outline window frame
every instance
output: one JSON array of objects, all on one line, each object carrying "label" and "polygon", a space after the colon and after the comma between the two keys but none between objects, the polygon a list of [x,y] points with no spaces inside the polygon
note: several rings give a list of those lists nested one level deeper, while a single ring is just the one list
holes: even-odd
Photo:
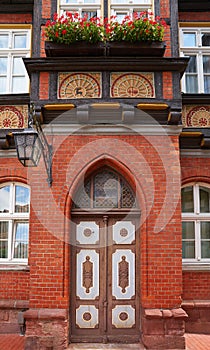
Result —
[{"label": "window frame", "polygon": [[[117,15],[117,13],[125,13],[127,15],[132,17],[134,12],[138,12],[150,10],[153,11],[153,1],[149,0],[146,0],[146,4],[143,0],[142,3],[137,0],[121,2],[121,3],[115,0],[110,0],[108,3],[108,17]],[[58,7],[58,11],[60,15],[66,11],[74,12],[78,12],[81,17],[83,11],[97,11],[97,17],[102,18],[105,16],[103,14],[104,10],[104,6],[103,1],[99,0],[95,0],[94,2],[90,2],[86,3],[85,0],[76,0],[71,3],[66,3],[65,0],[60,0]]]},{"label": "window frame", "polygon": [[[9,186],[10,187],[9,208],[9,212],[4,213],[0,213],[0,222],[8,222],[8,257],[6,258],[0,258],[0,267],[1,265],[2,264],[27,264],[28,262],[28,257],[26,258],[13,258],[14,254],[15,238],[17,223],[27,223],[29,226],[30,210],[30,187],[27,185],[23,183],[17,182],[6,182],[0,184],[0,189],[4,187]],[[15,202],[16,186],[21,186],[19,187],[27,188],[29,191],[29,211],[27,212],[15,212]],[[29,244],[29,227],[28,229],[28,246]]]},{"label": "window frame", "polygon": [[[22,26],[14,25],[15,26],[10,25],[6,26],[7,25],[0,25],[0,35],[5,34],[9,36],[8,41],[8,47],[4,48],[0,48],[0,57],[7,57],[7,70],[5,74],[0,75],[6,77],[6,87],[5,91],[0,92],[3,95],[7,94],[28,93],[29,91],[29,77],[26,69],[24,65],[24,69],[22,74],[17,74],[13,72],[14,62],[14,58],[23,58],[31,56],[31,25]],[[13,48],[13,41],[16,34],[20,35],[21,34],[26,35],[26,48]],[[23,77],[25,81],[24,83],[24,87],[23,91],[13,91],[13,78],[17,76]]]},{"label": "window frame", "polygon": [[[197,76],[198,87],[198,91],[193,93],[202,93],[206,94],[210,93],[210,90],[209,92],[205,92],[205,88],[204,79],[205,76],[210,76],[210,72],[208,73],[204,73],[203,68],[203,57],[207,55],[210,56],[210,46],[202,46],[201,35],[204,31],[205,32],[210,34],[210,26],[204,26],[200,27],[196,26],[197,27],[188,25],[190,26],[180,26],[179,32],[180,52],[180,56],[183,57],[196,56]],[[195,33],[196,45],[194,46],[184,46],[184,33]],[[186,82],[187,71],[183,75],[181,82],[182,90],[182,92],[187,93],[191,93],[187,91]]]},{"label": "window frame", "polygon": [[[200,231],[201,226],[200,223],[203,222],[210,222],[210,212],[208,213],[202,213],[201,214],[199,205],[200,201],[199,190],[201,186],[210,190],[210,185],[206,183],[198,182],[194,182],[192,183],[188,183],[181,187],[183,189],[187,187],[193,187],[193,196],[194,212],[182,212],[182,223],[185,222],[194,222],[195,231],[195,258],[182,258],[183,266],[186,265],[198,265],[207,264],[210,268],[210,258],[202,258],[201,255],[201,241],[202,243],[201,234],[201,229]],[[182,243],[183,241],[183,236],[182,238]]]}]

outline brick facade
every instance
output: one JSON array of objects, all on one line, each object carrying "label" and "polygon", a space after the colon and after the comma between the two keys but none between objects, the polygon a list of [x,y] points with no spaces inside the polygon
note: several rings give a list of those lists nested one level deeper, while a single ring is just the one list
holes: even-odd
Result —
[{"label": "brick facade", "polygon": [[[163,127],[161,132],[155,133],[155,126],[151,133],[146,130],[138,132],[129,125],[130,132],[117,132],[117,126],[113,122],[112,131],[97,132],[84,130],[79,126],[76,132],[68,132],[64,126],[59,135],[56,131],[48,132],[47,140],[53,147],[53,161],[52,165],[53,185],[49,187],[46,180],[46,173],[43,158],[36,168],[23,168],[14,155],[0,158],[0,184],[13,181],[21,182],[30,186],[31,196],[29,257],[28,266],[0,265],[1,286],[0,291],[0,333],[4,333],[7,326],[8,333],[19,332],[20,318],[24,315],[25,324],[26,350],[47,349],[65,350],[68,346],[71,323],[70,311],[71,311],[70,295],[72,291],[71,260],[71,244],[72,234],[71,221],[72,199],[82,181],[90,174],[104,166],[110,167],[123,176],[133,189],[140,208],[140,251],[136,274],[140,277],[140,337],[148,349],[185,349],[184,331],[209,333],[209,271],[195,271],[182,268],[182,239],[180,194],[181,186],[190,182],[203,182],[210,184],[209,166],[210,162],[209,158],[200,158],[180,156],[179,138],[180,125],[175,125],[173,132]],[[39,105],[37,109],[41,122],[43,117],[41,110],[52,96],[57,97],[57,91],[52,92],[51,87],[57,88],[58,80],[56,74],[52,76],[50,71],[31,73],[31,81],[37,84],[35,93],[31,85],[31,94],[38,99]],[[171,71],[164,71],[159,79],[162,85],[162,99],[169,103],[174,100],[177,105],[178,87],[174,88],[175,74]],[[51,18],[55,8],[55,1],[43,0],[36,8],[36,15],[46,19]],[[32,15],[17,15],[0,15],[0,23],[7,24],[31,23]],[[169,0],[160,0],[160,15],[165,18],[171,16]],[[165,35],[166,49],[165,56],[171,58],[171,29],[168,24]],[[43,32],[43,24],[40,18],[40,47],[36,47],[36,52],[40,52],[40,57],[45,58]],[[182,13],[179,17],[181,21],[189,21],[195,18],[188,13]],[[208,18],[200,14],[195,17],[202,21]],[[57,103],[54,112],[56,114]]]}]

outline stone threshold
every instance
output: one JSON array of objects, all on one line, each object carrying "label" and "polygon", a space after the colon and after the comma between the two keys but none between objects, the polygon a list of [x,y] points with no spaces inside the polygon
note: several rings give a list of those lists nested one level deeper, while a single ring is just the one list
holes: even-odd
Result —
[{"label": "stone threshold", "polygon": [[117,350],[127,350],[131,349],[136,350],[144,350],[146,349],[143,345],[142,343],[134,344],[119,344],[111,343],[107,344],[93,343],[73,343],[69,345],[68,350],[99,350],[104,349],[104,350],[108,349]]}]

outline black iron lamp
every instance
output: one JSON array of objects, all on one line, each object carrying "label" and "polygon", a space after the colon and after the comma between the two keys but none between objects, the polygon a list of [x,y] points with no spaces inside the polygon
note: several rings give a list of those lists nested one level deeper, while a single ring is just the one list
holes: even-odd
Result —
[{"label": "black iron lamp", "polygon": [[[21,131],[20,130],[13,132],[17,154],[19,161],[26,167],[30,167],[37,166],[39,162],[42,153],[45,165],[47,173],[47,180],[50,187],[52,183],[52,146],[48,144],[47,140],[44,134],[40,123],[37,119],[35,113],[34,107],[33,103],[30,107],[29,120],[29,128],[25,129]],[[35,125],[36,130],[31,126]]]}]

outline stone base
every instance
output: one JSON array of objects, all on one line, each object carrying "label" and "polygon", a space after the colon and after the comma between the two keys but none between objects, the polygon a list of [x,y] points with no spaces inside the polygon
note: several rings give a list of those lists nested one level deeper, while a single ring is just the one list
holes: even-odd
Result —
[{"label": "stone base", "polygon": [[149,349],[163,350],[164,349],[176,349],[178,350],[185,349],[185,340],[184,336],[185,330],[185,320],[188,316],[184,310],[180,308],[176,309],[169,310],[151,309],[146,309],[143,311],[142,324],[142,340],[144,345]]},{"label": "stone base", "polygon": [[186,332],[191,333],[197,333],[210,334],[210,301],[184,301],[182,304],[183,309],[185,310],[188,315],[188,319],[187,319],[185,327],[186,327]]},{"label": "stone base", "polygon": [[24,326],[22,322],[24,322],[23,317],[20,317],[22,313],[28,309],[29,305],[29,301],[15,300],[0,300],[0,334],[12,334],[16,333],[18,334],[23,333],[23,330]]},{"label": "stone base", "polygon": [[24,315],[26,322],[25,346],[24,350],[63,350],[67,348],[68,344],[68,326],[67,311],[62,309],[31,309],[26,311]]}]

